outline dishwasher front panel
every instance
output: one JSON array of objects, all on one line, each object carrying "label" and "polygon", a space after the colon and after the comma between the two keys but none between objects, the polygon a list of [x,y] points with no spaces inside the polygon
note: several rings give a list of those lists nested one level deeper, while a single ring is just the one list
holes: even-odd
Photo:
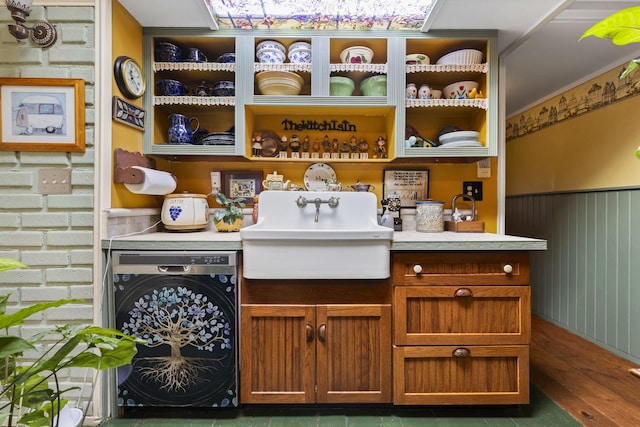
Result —
[{"label": "dishwasher front panel", "polygon": [[154,406],[159,407],[238,407],[237,378],[237,299],[236,274],[231,274],[224,268],[213,266],[202,268],[186,265],[178,270],[197,274],[175,274],[177,270],[160,264],[154,266],[156,273],[147,272],[140,274],[135,271],[146,271],[119,262],[115,255],[114,264],[115,321],[117,329],[145,340],[147,345],[138,345],[138,352],[132,364],[117,369],[118,407]]}]

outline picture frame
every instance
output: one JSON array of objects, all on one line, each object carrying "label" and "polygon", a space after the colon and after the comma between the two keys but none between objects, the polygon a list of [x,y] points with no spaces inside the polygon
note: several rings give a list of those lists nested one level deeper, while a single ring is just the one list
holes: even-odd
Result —
[{"label": "picture frame", "polygon": [[140,107],[136,106],[117,96],[113,96],[112,107],[112,116],[113,120],[135,128],[144,132],[146,114],[145,110]]},{"label": "picture frame", "polygon": [[85,81],[80,79],[28,78],[0,78],[0,150],[9,151],[74,152],[85,152]]},{"label": "picture frame", "polygon": [[427,200],[429,195],[429,169],[385,169],[383,172],[383,199],[394,198],[399,198],[401,201],[401,208],[415,208],[417,200]]},{"label": "picture frame", "polygon": [[263,171],[224,171],[221,173],[222,179],[222,191],[227,197],[232,198],[245,197],[244,203],[248,206],[252,206],[254,203],[253,197],[259,193],[262,185],[263,175]]}]

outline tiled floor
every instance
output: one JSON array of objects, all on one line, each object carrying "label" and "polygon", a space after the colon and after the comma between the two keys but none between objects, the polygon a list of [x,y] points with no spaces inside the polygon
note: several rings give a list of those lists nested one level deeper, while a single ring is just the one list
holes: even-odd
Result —
[{"label": "tiled floor", "polygon": [[567,413],[534,387],[531,392],[531,405],[502,407],[367,407],[329,408],[284,406],[272,407],[253,406],[227,412],[180,409],[166,410],[150,409],[130,409],[125,412],[126,417],[113,419],[103,423],[101,427],[246,427],[376,427],[418,427],[492,426],[497,427],[509,426],[514,427],[542,426],[555,427],[581,425]]}]

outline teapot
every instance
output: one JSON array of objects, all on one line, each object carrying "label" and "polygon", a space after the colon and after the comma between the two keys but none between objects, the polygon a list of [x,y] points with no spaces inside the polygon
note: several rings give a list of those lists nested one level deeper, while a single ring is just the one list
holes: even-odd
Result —
[{"label": "teapot", "polygon": [[359,192],[371,192],[375,191],[375,186],[371,184],[363,184],[358,181],[355,185],[350,186],[354,191]]},{"label": "teapot", "polygon": [[286,190],[290,183],[290,180],[284,181],[283,175],[278,175],[276,170],[273,174],[268,174],[265,180],[262,181],[263,188],[266,190]]}]

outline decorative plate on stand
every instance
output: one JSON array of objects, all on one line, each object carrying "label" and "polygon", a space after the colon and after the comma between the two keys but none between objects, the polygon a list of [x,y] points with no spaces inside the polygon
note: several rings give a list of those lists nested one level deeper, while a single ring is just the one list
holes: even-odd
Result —
[{"label": "decorative plate on stand", "polygon": [[325,163],[315,163],[308,167],[304,175],[304,184],[308,191],[327,191],[327,184],[332,181],[336,181],[336,174],[332,167]]}]

